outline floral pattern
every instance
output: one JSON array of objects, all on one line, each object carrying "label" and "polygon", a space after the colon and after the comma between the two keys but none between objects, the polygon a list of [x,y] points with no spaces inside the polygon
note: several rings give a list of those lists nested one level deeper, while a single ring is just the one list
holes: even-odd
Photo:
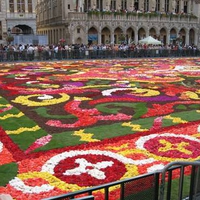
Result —
[{"label": "floral pattern", "polygon": [[[15,175],[7,177],[7,184],[0,182],[0,193],[10,194],[14,199],[19,200],[33,199],[38,200],[48,197],[79,190],[106,183],[133,177],[142,174],[162,169],[168,163],[174,161],[191,161],[200,159],[199,147],[200,143],[200,99],[199,58],[178,59],[151,58],[144,60],[137,59],[129,60],[62,61],[56,62],[16,63],[0,64],[0,173],[6,167],[10,169],[14,163],[16,167]],[[119,198],[119,187],[113,187],[110,191],[110,199],[115,200]],[[103,191],[93,192],[97,199],[103,199]]]}]

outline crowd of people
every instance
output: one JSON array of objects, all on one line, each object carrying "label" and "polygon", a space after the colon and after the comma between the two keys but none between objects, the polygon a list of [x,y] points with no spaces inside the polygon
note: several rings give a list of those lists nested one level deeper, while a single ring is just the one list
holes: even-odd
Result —
[{"label": "crowd of people", "polygon": [[130,44],[123,43],[118,45],[116,44],[100,44],[102,45],[94,44],[87,45],[81,44],[75,44],[67,45],[69,44],[45,45],[34,45],[30,44],[24,45],[25,44],[13,45],[0,45],[0,61],[14,61],[18,60],[29,61],[37,60],[70,59],[99,58],[106,58],[129,57],[146,57],[165,56],[163,57],[172,56],[187,56],[186,53],[190,53],[190,56],[198,56],[198,48],[194,45],[182,45],[178,44],[162,45],[150,45],[142,44],[144,45],[139,44],[135,45],[134,43]]}]

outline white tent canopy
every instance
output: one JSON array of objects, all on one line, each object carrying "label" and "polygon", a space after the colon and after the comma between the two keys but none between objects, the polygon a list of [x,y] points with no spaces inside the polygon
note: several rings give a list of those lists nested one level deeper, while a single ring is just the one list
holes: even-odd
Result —
[{"label": "white tent canopy", "polygon": [[139,40],[139,44],[147,44],[158,45],[162,44],[162,42],[153,38],[154,37],[149,36],[141,40]]}]

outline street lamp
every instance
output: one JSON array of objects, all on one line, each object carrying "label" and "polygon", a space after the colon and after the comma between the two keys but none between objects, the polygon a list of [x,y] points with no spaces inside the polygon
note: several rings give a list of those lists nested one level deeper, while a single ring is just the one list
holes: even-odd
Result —
[{"label": "street lamp", "polygon": [[6,40],[8,43],[9,45],[14,39],[14,38],[11,34],[11,29],[9,27],[7,30],[7,36]]},{"label": "street lamp", "polygon": [[11,31],[10,26],[7,30],[8,35],[12,34],[11,33]]}]

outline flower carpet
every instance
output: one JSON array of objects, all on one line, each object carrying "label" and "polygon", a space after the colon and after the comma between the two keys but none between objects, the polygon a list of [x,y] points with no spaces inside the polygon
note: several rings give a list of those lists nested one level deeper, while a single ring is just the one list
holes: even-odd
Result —
[{"label": "flower carpet", "polygon": [[[46,62],[0,63],[0,194],[9,194],[16,200],[32,199],[37,200],[70,192],[75,191],[102,184],[132,177],[161,169],[168,163],[174,161],[191,161],[200,159],[200,58],[151,58],[146,59],[118,60],[103,60]],[[115,200],[119,198],[118,188],[114,187],[111,192],[111,199]],[[95,193],[97,199],[103,199],[103,195],[100,191]]]}]

